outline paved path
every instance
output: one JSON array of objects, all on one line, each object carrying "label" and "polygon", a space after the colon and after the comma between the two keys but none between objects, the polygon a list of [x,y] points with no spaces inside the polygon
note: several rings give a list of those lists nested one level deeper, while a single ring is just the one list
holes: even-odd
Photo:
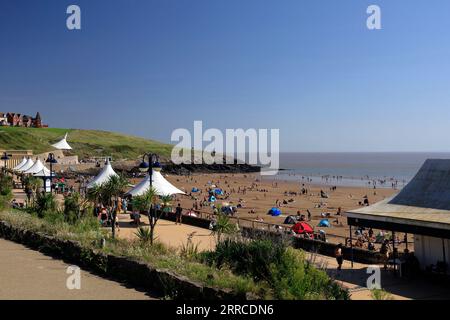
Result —
[{"label": "paved path", "polygon": [[[393,299],[398,300],[404,300],[417,299],[421,300],[450,299],[450,288],[445,284],[432,282],[428,279],[415,279],[411,281],[403,278],[395,277],[392,271],[387,271],[383,270],[383,266],[380,265],[381,271],[381,285],[384,290],[390,293]],[[325,269],[329,276],[335,279],[350,291],[351,295],[351,299],[360,300],[365,300],[372,299],[370,290],[366,286],[366,282],[370,274],[367,274],[367,264],[355,263],[352,269],[350,261],[344,261],[343,268],[339,273],[336,269],[337,265],[336,260],[331,257],[315,254],[308,253],[307,257],[317,266]]]},{"label": "paved path", "polygon": [[61,300],[104,300],[109,299],[116,300],[134,300],[155,299],[143,292],[128,288],[121,284],[97,276],[85,270],[81,270],[81,289],[69,290],[66,285],[67,280],[70,275],[66,273],[67,269],[70,265],[42,254],[42,253],[27,248],[22,245],[0,239],[0,299],[4,300],[23,299],[27,300],[34,299],[52,300],[56,299]]}]

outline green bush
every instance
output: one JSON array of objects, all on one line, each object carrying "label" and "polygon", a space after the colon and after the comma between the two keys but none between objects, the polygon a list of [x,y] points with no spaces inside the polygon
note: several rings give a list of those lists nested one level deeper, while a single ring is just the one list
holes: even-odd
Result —
[{"label": "green bush", "polygon": [[50,214],[57,212],[57,204],[54,195],[50,193],[37,193],[37,195],[34,204],[34,209],[38,216],[38,217],[43,218],[45,215]]},{"label": "green bush", "polygon": [[329,278],[325,272],[317,269],[306,261],[302,252],[288,247],[284,244],[280,242],[273,242],[269,240],[242,241],[231,239],[227,239],[218,243],[215,251],[202,254],[202,260],[207,263],[219,267],[228,267],[237,274],[251,277],[256,282],[267,282],[272,289],[274,297],[278,299],[349,299],[348,292],[342,288]]}]

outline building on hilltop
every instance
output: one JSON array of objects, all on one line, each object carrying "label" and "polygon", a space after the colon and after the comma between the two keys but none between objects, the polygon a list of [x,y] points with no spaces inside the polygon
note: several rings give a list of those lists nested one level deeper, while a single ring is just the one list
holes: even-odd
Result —
[{"label": "building on hilltop", "polygon": [[44,127],[48,127],[48,125],[43,125],[42,120],[40,113],[38,111],[35,117],[18,113],[13,113],[9,112],[7,113],[0,113],[0,126],[24,127],[40,128]]}]

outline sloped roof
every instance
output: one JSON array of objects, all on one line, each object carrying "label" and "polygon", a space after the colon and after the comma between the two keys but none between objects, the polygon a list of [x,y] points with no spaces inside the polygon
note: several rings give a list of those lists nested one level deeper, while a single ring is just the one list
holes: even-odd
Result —
[{"label": "sloped roof", "polygon": [[[174,186],[162,176],[162,174],[158,171],[153,171],[152,176],[152,185],[155,189],[157,194],[163,196],[167,195],[180,194],[185,194],[184,192]],[[138,196],[144,194],[149,189],[150,185],[150,177],[148,174],[142,181],[129,191],[126,193],[132,196]]]},{"label": "sloped roof", "polygon": [[[48,169],[44,166],[44,168],[43,169],[39,171],[34,174],[32,174],[36,177],[50,177],[50,170]],[[53,176],[56,174],[52,173],[52,177]]]},{"label": "sloped roof", "polygon": [[52,145],[55,148],[59,150],[72,150],[72,147],[67,143],[67,139],[68,133],[66,133],[63,139],[56,143]]},{"label": "sloped roof", "polygon": [[444,159],[430,159],[425,162],[416,175],[397,195],[374,204],[370,206],[364,207],[349,211],[346,214],[348,217],[408,224],[415,225],[426,225],[433,228],[450,229],[450,160]]},{"label": "sloped roof", "polygon": [[113,169],[111,165],[109,159],[106,164],[101,171],[87,186],[87,188],[91,188],[97,185],[101,185],[108,181],[111,176],[117,176],[117,174]]}]

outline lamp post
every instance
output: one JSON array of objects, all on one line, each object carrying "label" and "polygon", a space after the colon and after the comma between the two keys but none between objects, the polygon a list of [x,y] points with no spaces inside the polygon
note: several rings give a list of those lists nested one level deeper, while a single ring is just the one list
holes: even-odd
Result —
[{"label": "lamp post", "polygon": [[[142,161],[139,166],[139,170],[142,172],[148,172],[149,178],[150,188],[152,188],[152,180],[153,170],[160,170],[161,166],[159,162],[159,157],[157,154],[153,153],[147,153],[143,155],[143,157]],[[149,216],[149,220],[154,218],[153,205],[151,201],[150,205]],[[146,158],[148,158],[148,162],[144,162]]]},{"label": "lamp post", "polygon": [[[53,186],[52,182],[53,174],[53,164],[56,164],[57,162],[53,153],[49,153],[48,155],[48,159],[47,157],[46,162],[50,164],[50,192],[53,193]],[[44,187],[46,191],[46,186],[44,186]]]},{"label": "lamp post", "polygon": [[6,174],[7,171],[7,162],[10,158],[11,155],[8,155],[7,152],[4,152],[2,158],[1,156],[1,160],[4,160],[4,170]]}]

